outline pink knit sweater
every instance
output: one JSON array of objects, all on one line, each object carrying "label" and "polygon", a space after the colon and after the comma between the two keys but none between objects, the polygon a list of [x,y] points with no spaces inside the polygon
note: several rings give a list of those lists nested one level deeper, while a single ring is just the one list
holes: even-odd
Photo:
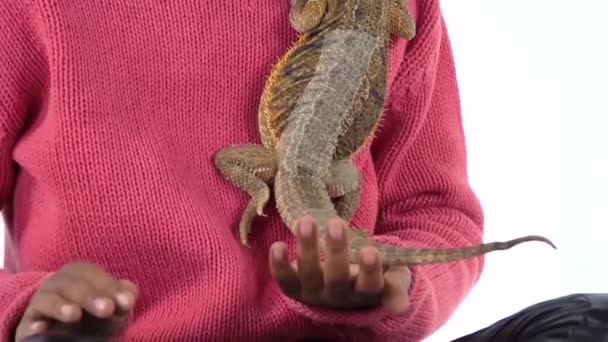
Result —
[{"label": "pink knit sweater", "polygon": [[[143,292],[124,341],[296,340],[308,336],[374,341],[420,341],[444,324],[480,277],[483,259],[413,268],[414,282],[410,291],[412,310],[393,318],[381,309],[343,312],[308,307],[285,297],[270,277],[267,260],[270,243],[282,239],[292,246],[294,240],[270,204],[266,212],[270,217],[257,219],[249,250],[238,242],[237,225],[248,196],[221,178],[212,163],[212,154],[226,145],[258,141],[257,106],[268,70],[296,37],[287,20],[289,0],[264,1],[128,1],[16,0],[0,2],[0,198],[8,229],[4,268],[0,270],[0,339],[5,340],[14,329],[40,279],[67,263],[79,260],[98,263],[118,277],[133,279]],[[364,177],[363,201],[352,224],[370,229],[375,234],[406,246],[453,247],[481,243],[483,219],[481,206],[468,184],[465,145],[453,59],[438,0],[412,1],[419,29],[413,42],[395,41],[391,57],[391,96],[384,121],[373,143],[356,159]]]}]

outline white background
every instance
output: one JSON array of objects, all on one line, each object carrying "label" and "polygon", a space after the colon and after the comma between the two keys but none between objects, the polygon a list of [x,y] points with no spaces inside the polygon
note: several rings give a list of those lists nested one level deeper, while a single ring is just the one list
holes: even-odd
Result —
[{"label": "white background", "polygon": [[558,245],[558,252],[539,243],[518,246],[511,250],[487,255],[485,270],[481,280],[449,322],[426,342],[446,342],[489,325],[536,302],[576,292],[608,292],[608,274],[603,267],[608,250],[608,49],[607,2],[602,0],[443,0],[442,5],[453,45],[461,92],[465,128],[468,142],[470,179],[484,206],[486,218],[485,241],[509,239],[520,235],[545,234]]},{"label": "white background", "polygon": [[[575,292],[608,292],[608,274],[604,269],[608,237],[608,98],[608,26],[604,25],[608,6],[604,0],[560,0],[444,0],[442,5],[451,36],[457,66],[469,152],[469,169],[471,181],[485,208],[486,224],[485,241],[504,240],[526,234],[544,234],[558,245],[558,252],[538,242],[519,246],[507,252],[497,252],[486,257],[486,267],[481,280],[449,322],[426,342],[445,342],[484,327],[533,303]],[[0,247],[4,238],[0,232]]]}]

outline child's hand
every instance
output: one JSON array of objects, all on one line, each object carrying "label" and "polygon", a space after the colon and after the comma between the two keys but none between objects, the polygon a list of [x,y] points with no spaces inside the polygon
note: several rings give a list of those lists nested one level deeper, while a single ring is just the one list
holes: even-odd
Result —
[{"label": "child's hand", "polygon": [[411,275],[407,267],[396,267],[383,270],[379,253],[372,247],[362,249],[361,265],[349,265],[348,240],[346,229],[347,225],[345,221],[338,219],[330,221],[326,238],[326,248],[323,252],[325,259],[322,265],[320,261],[317,234],[313,219],[306,217],[300,220],[298,234],[297,261],[295,265],[291,265],[288,260],[286,244],[280,242],[273,245],[270,255],[271,274],[287,296],[307,304],[338,309],[370,308],[380,304],[390,313],[397,314],[405,311],[409,306],[408,290],[411,280]]},{"label": "child's hand", "polygon": [[98,266],[86,263],[73,263],[67,265],[45,280],[31,299],[30,304],[16,330],[16,342],[20,342],[29,336],[57,328],[71,330],[78,332],[84,331],[103,336],[111,336],[123,327],[138,297],[138,288],[128,280],[117,280]]}]

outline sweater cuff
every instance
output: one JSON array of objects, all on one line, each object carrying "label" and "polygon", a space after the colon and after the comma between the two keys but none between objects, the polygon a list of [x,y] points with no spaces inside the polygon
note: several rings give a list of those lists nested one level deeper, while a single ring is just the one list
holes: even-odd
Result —
[{"label": "sweater cuff", "polygon": [[352,328],[369,328],[377,325],[389,316],[389,313],[381,306],[372,309],[352,310],[347,310],[329,309],[310,306],[285,296],[284,301],[288,308],[299,315],[308,318],[315,324],[331,325],[339,328],[341,326]]},{"label": "sweater cuff", "polygon": [[28,272],[12,274],[3,274],[0,270],[0,340],[5,341],[13,341],[16,328],[20,321],[32,297],[40,285],[46,278],[52,274],[48,272]]}]

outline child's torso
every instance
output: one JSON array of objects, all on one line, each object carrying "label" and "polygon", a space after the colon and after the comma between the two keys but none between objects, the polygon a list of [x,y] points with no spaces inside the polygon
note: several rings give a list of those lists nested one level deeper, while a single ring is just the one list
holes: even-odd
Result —
[{"label": "child's torso", "polygon": [[[272,65],[297,37],[287,21],[290,0],[204,1],[108,1],[38,0],[40,30],[48,59],[49,85],[43,102],[14,149],[14,158],[20,166],[9,221],[16,254],[9,257],[9,265],[22,271],[37,269],[53,270],[70,261],[85,260],[100,263],[119,276],[130,277],[143,286],[142,310],[148,312],[171,296],[189,297],[192,303],[162,309],[164,317],[207,315],[214,307],[243,306],[240,317],[257,316],[265,296],[273,296],[266,263],[267,251],[273,241],[290,239],[290,233],[281,223],[271,201],[265,211],[270,216],[256,219],[251,237],[252,249],[241,248],[238,239],[238,222],[248,196],[225,181],[213,166],[212,155],[225,145],[260,142],[257,124],[257,108],[265,79]],[[377,208],[377,193],[374,167],[368,150],[364,150],[357,160],[364,177],[362,204],[352,223],[362,227],[373,227]],[[281,305],[264,309],[261,320],[280,315]],[[235,318],[232,310],[214,312],[213,321]],[[199,314],[188,311],[192,305],[201,307]],[[402,44],[392,55],[404,53]]]}]

